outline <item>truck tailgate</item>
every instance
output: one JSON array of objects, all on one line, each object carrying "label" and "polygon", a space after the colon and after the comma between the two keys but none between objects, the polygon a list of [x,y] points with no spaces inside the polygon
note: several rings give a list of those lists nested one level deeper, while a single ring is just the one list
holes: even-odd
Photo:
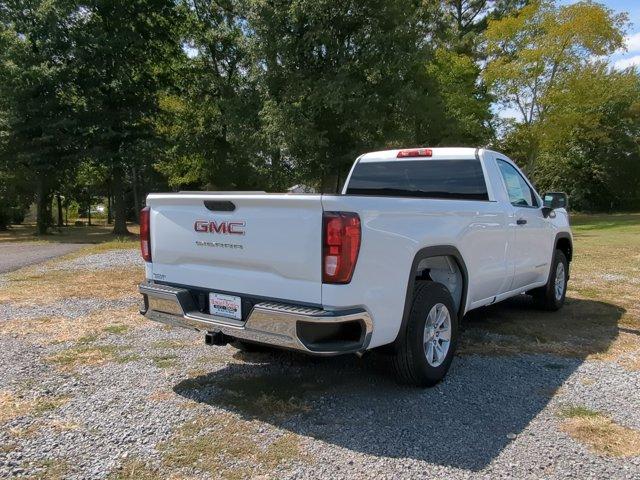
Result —
[{"label": "truck tailgate", "polygon": [[151,207],[151,229],[152,275],[154,280],[180,285],[199,287],[220,292],[237,293],[321,305],[321,259],[322,213],[321,197],[316,195],[230,194],[180,193],[176,194],[150,194],[146,204]]}]

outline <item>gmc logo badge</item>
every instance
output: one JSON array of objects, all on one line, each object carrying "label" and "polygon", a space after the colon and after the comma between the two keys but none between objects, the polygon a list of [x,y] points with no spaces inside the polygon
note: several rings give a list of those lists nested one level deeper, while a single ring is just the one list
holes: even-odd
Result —
[{"label": "gmc logo badge", "polygon": [[235,221],[231,222],[223,221],[218,222],[214,221],[203,221],[199,220],[194,222],[194,230],[197,232],[206,232],[219,234],[244,235],[245,233],[244,228],[246,225],[246,221]]}]

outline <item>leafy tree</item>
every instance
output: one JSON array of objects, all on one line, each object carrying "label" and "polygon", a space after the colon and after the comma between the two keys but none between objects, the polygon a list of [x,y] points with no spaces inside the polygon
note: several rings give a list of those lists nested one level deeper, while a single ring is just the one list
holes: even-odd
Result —
[{"label": "leafy tree", "polygon": [[496,20],[508,14],[512,14],[529,2],[525,0],[442,0],[440,4],[441,15],[439,15],[435,31],[436,37],[444,40],[457,53],[476,57],[484,55],[484,49],[480,48],[479,35],[485,31],[490,19]]},{"label": "leafy tree", "polygon": [[36,193],[38,233],[44,234],[51,225],[51,197],[56,184],[73,161],[77,146],[74,126],[70,119],[75,103],[75,99],[70,72],[71,55],[68,39],[68,32],[77,21],[76,11],[72,2],[61,0],[9,0],[0,7],[0,111],[4,112],[2,127],[3,142],[0,151],[0,157],[10,174],[3,177],[5,182],[23,181]]},{"label": "leafy tree", "polygon": [[145,145],[155,138],[153,118],[158,111],[158,94],[165,81],[169,60],[180,51],[174,24],[181,19],[172,0],[86,0],[77,11],[83,22],[73,32],[75,77],[80,95],[83,100],[82,109],[77,119],[80,124],[87,147],[85,155],[106,166],[112,187],[115,217],[113,233],[126,234],[127,207],[125,193],[127,174],[140,152],[141,145]]},{"label": "leafy tree", "polygon": [[446,0],[439,3],[433,30],[433,43],[436,51],[432,59],[427,60],[427,72],[430,79],[429,90],[436,90],[439,95],[430,94],[434,99],[430,108],[437,115],[429,129],[440,139],[439,143],[443,145],[470,145],[475,146],[489,143],[495,134],[491,111],[492,98],[481,76],[481,63],[486,57],[485,45],[482,41],[482,35],[488,25],[489,20],[496,20],[513,13],[526,4],[528,0]]},{"label": "leafy tree", "polygon": [[428,40],[425,36],[425,27],[433,24],[429,5],[397,0],[359,0],[347,2],[301,0],[267,2],[250,0],[247,21],[255,74],[264,95],[260,118],[270,149],[269,159],[273,165],[289,164],[301,181],[320,184],[323,190],[334,191],[355,157],[364,151],[396,144],[416,143],[431,135],[423,127],[428,123],[429,111],[425,106],[431,100],[422,96],[428,81],[424,64],[430,53]]},{"label": "leafy tree", "polygon": [[158,123],[159,131],[168,142],[158,169],[167,176],[171,186],[216,189],[246,189],[269,184],[268,178],[258,178],[257,169],[263,163],[256,144],[260,128],[258,117],[261,101],[255,82],[249,76],[251,61],[248,54],[244,3],[231,0],[216,2],[202,0],[184,1],[182,6],[188,26],[183,32],[185,44],[189,46],[190,57],[177,58],[173,89],[161,98],[163,113]]},{"label": "leafy tree", "polygon": [[[479,68],[471,54],[449,52],[450,41],[443,37],[436,52],[433,33],[441,10],[434,4],[359,1],[351,5],[333,1],[227,1],[192,0],[181,3],[188,20],[182,34],[190,56],[174,59],[174,85],[161,98],[162,111],[156,130],[166,141],[157,167],[175,188],[244,189],[281,189],[298,181],[334,190],[355,157],[364,150],[396,145],[417,144],[441,145],[486,143],[490,135],[490,98],[478,80]],[[513,5],[516,1],[490,2],[486,12],[497,12],[499,3]]]},{"label": "leafy tree", "polygon": [[585,66],[593,56],[608,55],[623,45],[623,31],[627,18],[625,14],[616,14],[599,4],[584,2],[558,7],[554,2],[546,0],[535,0],[512,15],[496,20],[490,21],[485,34],[487,52],[490,57],[483,76],[495,95],[505,107],[518,108],[523,124],[521,137],[526,143],[527,156],[526,169],[533,171],[540,146],[540,133],[536,131],[537,124],[544,120],[546,105],[545,98],[552,95],[554,88],[560,88],[567,75]]},{"label": "leafy tree", "polygon": [[567,191],[571,196],[573,205],[578,209],[599,210],[640,208],[640,75],[633,69],[621,72],[610,70],[603,62],[592,65],[588,65],[570,74],[563,85],[545,98],[545,122],[539,127],[543,132],[541,139],[541,151],[536,176],[539,186],[545,189]]},{"label": "leafy tree", "polygon": [[434,59],[426,67],[427,73],[432,82],[431,89],[436,92],[433,104],[429,106],[435,115],[429,129],[438,144],[446,146],[458,146],[462,145],[475,146],[486,144],[493,135],[491,124],[491,98],[488,94],[485,87],[478,79],[481,70],[471,56],[442,48],[435,51]]},{"label": "leafy tree", "polygon": [[22,172],[18,170],[6,168],[6,165],[0,165],[0,231],[8,229],[9,225],[22,223],[24,219],[24,214],[33,199],[33,195],[28,188],[28,182],[22,176]]}]

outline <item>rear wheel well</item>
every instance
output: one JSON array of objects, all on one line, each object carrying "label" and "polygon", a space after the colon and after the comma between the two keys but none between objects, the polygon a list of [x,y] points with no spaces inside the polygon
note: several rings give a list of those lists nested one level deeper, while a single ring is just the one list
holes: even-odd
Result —
[{"label": "rear wheel well", "polygon": [[442,255],[425,258],[419,262],[415,272],[415,281],[430,280],[442,284],[449,292],[453,300],[457,312],[460,312],[465,284],[465,278],[457,261],[453,256],[447,255]]},{"label": "rear wheel well", "polygon": [[395,351],[402,342],[406,333],[407,325],[416,287],[419,282],[430,281],[442,284],[450,293],[457,311],[458,320],[463,316],[466,306],[468,275],[465,263],[458,249],[451,245],[438,245],[426,247],[418,251],[415,256],[409,272],[404,309],[399,330],[394,341],[385,348]]},{"label": "rear wheel well", "polygon": [[556,248],[562,251],[567,259],[568,262],[571,262],[572,258],[572,245],[570,239],[566,237],[560,237],[556,242]]}]

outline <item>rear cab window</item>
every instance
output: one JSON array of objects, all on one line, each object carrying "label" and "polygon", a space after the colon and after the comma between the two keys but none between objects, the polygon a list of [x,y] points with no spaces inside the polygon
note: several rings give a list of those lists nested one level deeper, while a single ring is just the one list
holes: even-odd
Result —
[{"label": "rear cab window", "polygon": [[358,163],[353,169],[345,194],[387,196],[489,201],[483,170],[479,159],[422,159],[420,160],[406,160],[371,162]]}]

